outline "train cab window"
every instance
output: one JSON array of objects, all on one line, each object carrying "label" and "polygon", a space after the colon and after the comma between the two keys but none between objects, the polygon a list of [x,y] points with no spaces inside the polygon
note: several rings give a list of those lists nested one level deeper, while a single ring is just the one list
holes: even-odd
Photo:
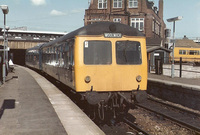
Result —
[{"label": "train cab window", "polygon": [[127,65],[140,64],[142,63],[141,54],[141,47],[139,42],[135,41],[117,41],[116,44],[116,60],[117,64],[123,65]]},{"label": "train cab window", "polygon": [[107,65],[112,64],[112,46],[110,41],[85,41],[84,44],[84,64],[89,65]]}]

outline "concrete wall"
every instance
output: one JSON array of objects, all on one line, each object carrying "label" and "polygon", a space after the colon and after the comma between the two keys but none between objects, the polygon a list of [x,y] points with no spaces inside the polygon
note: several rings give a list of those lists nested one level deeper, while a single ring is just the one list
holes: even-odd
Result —
[{"label": "concrete wall", "polygon": [[200,110],[200,87],[194,87],[190,85],[187,86],[187,85],[172,83],[160,81],[157,81],[152,79],[148,79],[148,91],[147,89],[148,94],[150,94],[159,98],[162,99],[175,103],[180,104],[189,108],[195,109],[196,110]]}]

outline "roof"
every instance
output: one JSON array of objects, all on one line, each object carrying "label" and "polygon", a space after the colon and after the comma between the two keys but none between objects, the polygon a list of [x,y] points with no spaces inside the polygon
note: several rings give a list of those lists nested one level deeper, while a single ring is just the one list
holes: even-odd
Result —
[{"label": "roof", "polygon": [[173,52],[172,51],[163,47],[159,46],[155,46],[153,47],[148,47],[147,49],[147,53],[150,53],[157,50],[161,50],[171,53],[169,52]]},{"label": "roof", "polygon": [[[32,31],[18,30],[8,30],[9,33],[20,33],[33,34],[43,34],[56,35],[64,35],[68,33],[62,32],[55,32],[41,31]],[[4,31],[3,29],[2,32]]]},{"label": "roof", "polygon": [[146,42],[147,46],[161,46],[161,43],[163,39],[161,38],[146,38]]},{"label": "roof", "polygon": [[192,40],[186,39],[177,39],[175,43],[175,47],[179,47],[192,48],[200,48],[200,45],[196,43]]},{"label": "roof", "polygon": [[107,22],[100,22],[92,24],[91,24],[78,29],[74,31],[59,38],[58,39],[48,43],[42,47],[46,46],[53,45],[51,44],[62,42],[68,39],[73,38],[76,36],[81,35],[103,35],[105,33],[121,33],[122,35],[131,36],[140,36],[145,37],[145,35],[137,29],[124,24],[119,23]]}]

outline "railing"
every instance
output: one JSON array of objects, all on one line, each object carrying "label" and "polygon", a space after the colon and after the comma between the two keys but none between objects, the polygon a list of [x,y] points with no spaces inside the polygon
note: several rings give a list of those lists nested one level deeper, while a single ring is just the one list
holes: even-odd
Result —
[{"label": "railing", "polygon": [[[200,78],[200,58],[175,58],[175,65],[174,72],[176,77],[193,78]],[[160,74],[166,75],[170,76],[171,74],[171,60],[170,58],[168,63],[164,63],[164,65],[162,62],[156,63],[157,62],[159,61],[155,61],[155,62],[155,66],[151,65],[151,68],[154,68],[155,73]],[[151,70],[150,72],[152,72]],[[157,66],[159,67],[156,67]]]}]

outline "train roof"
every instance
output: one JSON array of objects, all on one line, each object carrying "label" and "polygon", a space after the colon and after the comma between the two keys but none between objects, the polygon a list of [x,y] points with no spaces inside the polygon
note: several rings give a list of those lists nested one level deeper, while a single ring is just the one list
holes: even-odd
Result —
[{"label": "train roof", "polygon": [[144,37],[145,35],[137,29],[134,28],[124,24],[119,23],[107,22],[100,22],[92,24],[91,24],[78,29],[57,39],[57,40],[52,41],[44,45],[45,46],[47,46],[64,41],[68,39],[73,38],[76,36],[83,35],[103,35],[105,33],[121,33],[124,37],[124,35],[129,36],[140,36]]}]

